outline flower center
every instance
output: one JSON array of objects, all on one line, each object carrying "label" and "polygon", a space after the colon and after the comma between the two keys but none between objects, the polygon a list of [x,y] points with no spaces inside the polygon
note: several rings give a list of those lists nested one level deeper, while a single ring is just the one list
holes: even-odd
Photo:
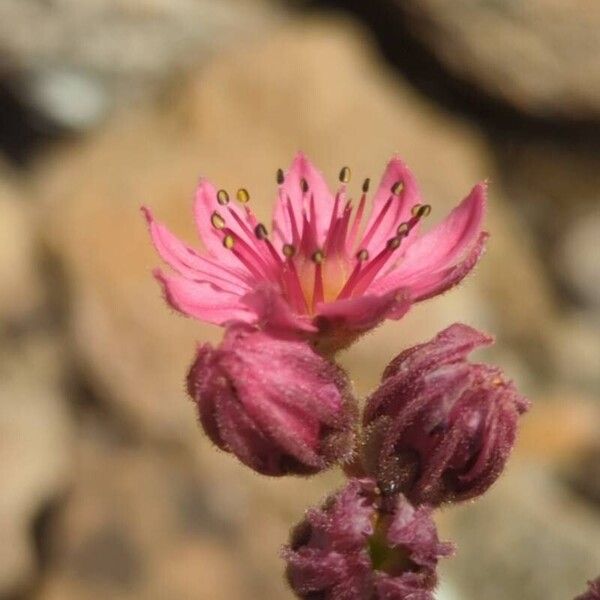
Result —
[{"label": "flower center", "polygon": [[[335,196],[331,212],[324,217],[318,212],[315,197],[306,179],[301,179],[299,184],[303,210],[301,220],[297,216],[291,200],[284,190],[285,176],[280,168],[277,173],[281,203],[289,218],[291,237],[279,251],[274,247],[264,224],[260,223],[248,205],[251,197],[245,187],[238,190],[235,196],[245,212],[245,220],[238,211],[231,208],[229,194],[224,190],[218,190],[217,201],[224,211],[215,211],[211,216],[211,225],[222,234],[223,245],[234,253],[241,263],[256,279],[270,281],[279,286],[285,298],[297,313],[313,315],[320,304],[362,296],[382,270],[397,253],[403,241],[421,219],[429,214],[432,208],[428,205],[416,205],[412,208],[411,217],[397,227],[394,236],[388,239],[384,248],[372,256],[367,248],[380,229],[394,202],[401,201],[404,187],[403,181],[397,181],[391,186],[388,199],[374,216],[360,238],[370,180],[364,180],[360,201],[354,213],[351,200],[345,200],[346,186],[351,177],[350,168],[342,167],[339,176],[340,186]],[[328,217],[329,223],[324,235],[319,228]],[[229,217],[236,225],[235,231],[226,224]]]}]

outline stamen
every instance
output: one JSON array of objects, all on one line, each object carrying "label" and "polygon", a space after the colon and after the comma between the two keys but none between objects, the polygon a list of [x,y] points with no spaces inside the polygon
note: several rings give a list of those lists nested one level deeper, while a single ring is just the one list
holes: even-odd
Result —
[{"label": "stamen", "polygon": [[404,185],[402,181],[396,181],[391,188],[391,190],[392,194],[396,195],[400,195],[404,188]]},{"label": "stamen", "polygon": [[385,248],[370,262],[366,264],[365,268],[360,271],[357,270],[361,263],[357,263],[355,270],[342,291],[338,297],[348,297],[354,293],[358,294],[362,294],[375,278],[388,260],[401,244],[402,238],[397,236],[388,240]]},{"label": "stamen", "polygon": [[369,253],[367,249],[362,249],[358,251],[356,255],[356,259],[360,262],[364,262],[368,260],[369,258]]},{"label": "stamen", "polygon": [[282,185],[283,184],[285,179],[283,170],[280,168],[278,168],[276,174],[276,180],[278,185]]},{"label": "stamen", "polygon": [[268,231],[264,224],[258,223],[255,228],[254,231],[256,238],[266,244],[267,248],[276,264],[280,267],[282,263],[282,260],[279,254],[278,254],[270,240],[268,238]]},{"label": "stamen", "polygon": [[243,239],[233,231],[229,229],[225,229],[224,233],[226,234],[223,243],[226,248],[233,249],[235,255],[248,269],[258,277],[272,279],[276,277],[273,265],[268,263],[265,258],[254,249]]},{"label": "stamen", "polygon": [[339,181],[342,183],[347,183],[350,181],[351,177],[351,171],[349,167],[345,166],[340,170],[339,177]]},{"label": "stamen", "polygon": [[287,244],[284,244],[282,250],[284,255],[288,258],[292,258],[294,257],[296,253],[296,249],[294,245],[285,243]]},{"label": "stamen", "polygon": [[346,205],[343,212],[342,217],[338,219],[338,221],[334,236],[331,243],[332,252],[340,253],[344,252],[352,209],[351,201],[347,201]]},{"label": "stamen", "polygon": [[396,236],[388,240],[387,244],[387,248],[391,250],[395,250],[396,249],[400,246],[402,239],[400,236]]},{"label": "stamen", "polygon": [[430,205],[426,204],[420,205],[422,204],[415,204],[411,210],[411,214],[415,217],[422,218],[426,217],[430,214],[432,209]]},{"label": "stamen", "polygon": [[350,233],[348,239],[347,246],[349,250],[353,247],[360,227],[366,204],[366,193],[365,189],[366,187],[368,192],[368,178],[363,185],[363,193],[360,200]]},{"label": "stamen", "polygon": [[372,225],[368,232],[364,236],[360,246],[367,246],[373,237],[391,206],[394,196],[390,196],[381,210],[377,216],[375,221]]},{"label": "stamen", "polygon": [[292,204],[291,200],[289,196],[287,196],[287,202],[286,207],[289,217],[292,229],[292,241],[295,243],[299,243],[301,240],[300,234],[294,211],[293,210]]},{"label": "stamen", "polygon": [[263,240],[267,238],[268,236],[268,232],[264,224],[260,223],[255,227],[254,231],[255,235],[259,240]]},{"label": "stamen", "polygon": [[401,222],[397,229],[397,235],[400,236],[405,236],[409,233],[411,228],[408,222]]},{"label": "stamen", "polygon": [[[361,271],[363,265],[363,261],[357,260],[352,272],[344,285],[338,294],[337,299],[344,299],[350,296],[355,283],[358,278]],[[363,252],[369,253],[365,249]]]},{"label": "stamen", "polygon": [[240,188],[239,190],[238,188],[236,195],[237,199],[240,203],[245,204],[250,201],[250,196],[248,191],[244,188]]},{"label": "stamen", "polygon": [[322,303],[324,300],[324,286],[322,268],[322,260],[318,260],[320,261],[316,261],[315,272],[315,276],[313,292],[312,307],[313,312],[314,312],[318,303]]},{"label": "stamen", "polygon": [[226,224],[224,218],[216,211],[214,211],[211,216],[210,218],[212,226],[216,229],[221,230],[225,225]]},{"label": "stamen", "polygon": [[231,234],[227,234],[223,239],[223,246],[231,251],[234,247],[235,243],[235,239],[233,235]]},{"label": "stamen", "polygon": [[222,189],[220,189],[217,193],[217,203],[223,206],[228,204],[230,200],[229,195],[226,190]]},{"label": "stamen", "polygon": [[311,256],[311,260],[317,264],[321,264],[325,258],[325,256],[322,250],[316,250]]},{"label": "stamen", "polygon": [[[288,259],[283,266],[282,271],[283,278],[290,300],[295,305],[297,312],[309,312],[307,301],[293,260],[289,256]],[[295,252],[293,246],[286,244],[284,247],[284,255],[286,246]]]},{"label": "stamen", "polygon": [[370,178],[366,178],[363,183],[362,186],[362,191],[364,194],[368,193],[370,185]]},{"label": "stamen", "polygon": [[339,210],[340,198],[341,195],[339,191],[336,194],[335,199],[333,205],[326,237],[325,243],[325,247],[329,253],[333,239],[335,235],[338,222],[337,214]]},{"label": "stamen", "polygon": [[308,183],[305,178],[301,178],[300,182],[300,186],[301,190],[303,193],[307,193],[309,189],[309,187]]}]

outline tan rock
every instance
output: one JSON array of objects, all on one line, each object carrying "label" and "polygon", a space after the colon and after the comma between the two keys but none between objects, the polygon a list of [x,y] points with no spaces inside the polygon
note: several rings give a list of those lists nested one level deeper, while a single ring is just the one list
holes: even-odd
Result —
[{"label": "tan rock", "polygon": [[64,400],[58,389],[56,358],[58,354],[56,344],[40,336],[20,343],[13,341],[10,349],[0,345],[0,477],[3,489],[0,499],[0,529],[2,536],[0,547],[0,595],[16,593],[32,584],[37,572],[37,561],[32,533],[33,522],[50,502],[56,500],[65,490],[68,481],[70,422]]},{"label": "tan rock", "polygon": [[600,559],[600,523],[591,505],[586,505],[550,472],[534,464],[513,464],[509,471],[492,490],[474,504],[468,504],[453,510],[449,535],[457,541],[459,548],[457,556],[445,564],[443,576],[448,578],[458,587],[460,599],[513,600],[561,600],[574,597],[579,593],[584,582],[596,573]]},{"label": "tan rock", "polygon": [[5,165],[0,164],[0,323],[14,322],[24,318],[41,305],[42,297],[42,289],[37,262],[35,234],[31,211],[17,184],[16,178]]},{"label": "tan rock", "polygon": [[543,117],[561,117],[575,120],[598,119],[600,103],[600,44],[597,33],[600,22],[600,11],[596,4],[588,2],[564,2],[560,0],[534,0],[529,2],[460,0],[412,0],[408,2],[394,0],[390,3],[407,18],[411,33],[420,38],[455,76],[482,89],[488,94],[512,105],[521,111]]},{"label": "tan rock", "polygon": [[159,448],[120,445],[105,426],[85,418],[78,450],[73,489],[52,527],[52,561],[40,587],[39,600],[93,600],[103,598],[158,600],[164,598],[183,599],[247,600],[288,597],[281,573],[283,566],[279,557],[279,549],[286,538],[290,524],[301,517],[304,506],[317,501],[325,483],[321,480],[268,480],[242,469],[222,453],[203,451],[199,460],[191,460],[180,452],[169,453]]}]

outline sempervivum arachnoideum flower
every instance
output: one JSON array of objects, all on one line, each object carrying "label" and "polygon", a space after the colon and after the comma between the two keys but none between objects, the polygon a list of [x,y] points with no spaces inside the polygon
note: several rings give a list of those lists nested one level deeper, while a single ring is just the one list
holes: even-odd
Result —
[{"label": "sempervivum arachnoideum flower", "polygon": [[235,203],[224,189],[219,190],[202,178],[195,194],[194,217],[206,251],[200,252],[186,245],[155,220],[148,208],[144,208],[153,242],[159,254],[176,273],[155,272],[170,305],[186,315],[222,326],[234,320],[260,325],[264,329],[284,330],[309,340],[328,351],[345,347],[358,336],[387,318],[397,319],[403,316],[413,303],[435,296],[460,282],[475,265],[483,251],[487,234],[482,231],[486,192],[484,183],[476,185],[465,199],[437,226],[424,235],[420,234],[420,221],[432,210],[429,205],[421,204],[421,196],[413,176],[401,160],[392,158],[373,197],[370,217],[365,216],[369,181],[365,180],[355,211],[348,189],[349,168],[341,169],[339,190],[333,195],[320,174],[303,154],[298,154],[287,174],[279,170],[277,175],[278,195],[274,211],[272,234],[257,219],[249,205],[250,196],[245,189],[238,190]]},{"label": "sempervivum arachnoideum flower", "polygon": [[403,492],[414,504],[427,503],[436,506],[443,502],[464,500],[482,494],[499,476],[514,444],[519,416],[527,410],[529,403],[503,375],[497,367],[467,362],[467,355],[477,347],[492,344],[492,338],[465,325],[455,323],[430,341],[404,351],[389,364],[384,373],[381,385],[367,401],[364,417],[365,434],[363,459],[368,472],[374,476],[385,493]]},{"label": "sempervivum arachnoideum flower", "polygon": [[340,368],[316,353],[306,342],[276,338],[245,323],[229,327],[221,344],[215,348],[208,344],[199,347],[197,355],[188,375],[188,391],[196,403],[202,427],[217,446],[236,455],[242,462],[256,471],[266,475],[311,474],[350,457],[353,449],[356,409],[347,378]]},{"label": "sempervivum arachnoideum flower", "polygon": [[575,600],[600,600],[600,577],[595,580],[588,582],[588,590],[576,598]]},{"label": "sempervivum arachnoideum flower", "polygon": [[436,569],[439,558],[453,554],[453,544],[440,542],[428,507],[413,507],[404,496],[382,497],[373,479],[351,479],[343,489],[329,497],[322,507],[308,510],[305,517],[292,532],[289,545],[284,548],[283,555],[287,565],[286,573],[289,584],[297,597],[309,600],[433,600],[433,590],[437,582]]}]

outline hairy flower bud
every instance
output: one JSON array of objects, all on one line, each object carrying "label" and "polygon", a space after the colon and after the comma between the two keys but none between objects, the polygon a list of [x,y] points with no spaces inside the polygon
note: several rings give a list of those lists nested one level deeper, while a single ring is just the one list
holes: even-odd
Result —
[{"label": "hairy flower bud", "polygon": [[228,329],[220,346],[214,349],[209,343],[200,347],[188,376],[188,390],[197,406],[201,423],[206,433],[217,446],[236,455],[242,462],[259,473],[276,476],[288,474],[309,474],[317,472],[336,462],[348,459],[353,448],[356,413],[347,378],[339,368],[316,353],[307,343],[276,338],[247,325],[237,324]]},{"label": "hairy flower bud", "polygon": [[499,368],[467,362],[466,357],[475,348],[493,343],[491,338],[465,325],[455,324],[440,333],[432,340],[404,351],[389,364],[384,373],[381,385],[368,400],[364,415],[365,436],[363,461],[367,472],[373,475],[384,493],[402,492],[415,504],[427,503],[435,506],[444,502],[465,500],[482,494],[497,478],[503,469],[515,441],[518,417],[527,410],[529,403],[503,375]]},{"label": "hairy flower bud", "polygon": [[295,594],[302,599],[343,600],[433,600],[432,591],[437,583],[436,568],[438,559],[453,554],[453,544],[439,542],[436,529],[428,507],[415,508],[401,495],[391,498],[383,498],[372,479],[351,479],[343,489],[334,494],[319,508],[310,509],[303,520],[292,532],[290,542],[282,552],[287,564],[287,579]]},{"label": "hairy flower bud", "polygon": [[600,576],[596,580],[588,582],[588,590],[576,598],[575,600],[600,600]]}]

